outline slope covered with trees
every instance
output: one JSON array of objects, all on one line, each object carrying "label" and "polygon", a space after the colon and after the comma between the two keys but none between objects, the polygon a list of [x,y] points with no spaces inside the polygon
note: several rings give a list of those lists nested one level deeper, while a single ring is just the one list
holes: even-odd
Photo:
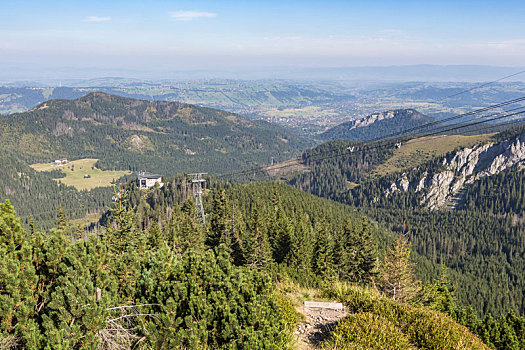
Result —
[{"label": "slope covered with trees", "polygon": [[[305,153],[303,157],[311,171],[294,176],[289,182],[306,191],[358,207],[360,211],[397,232],[408,232],[414,251],[427,258],[435,265],[443,264],[449,267],[452,280],[457,287],[460,305],[471,305],[479,315],[504,315],[511,310],[520,315],[525,312],[525,299],[523,293],[525,282],[522,271],[525,265],[525,253],[524,228],[521,216],[522,190],[522,170],[514,168],[493,176],[488,176],[465,186],[464,199],[452,210],[429,211],[421,205],[425,192],[390,190],[395,183],[397,189],[405,177],[408,182],[422,178],[423,174],[437,174],[443,171],[443,159],[448,159],[450,155],[435,158],[414,168],[384,175],[371,176],[374,169],[393,154],[394,146],[376,147],[342,141],[322,145]],[[513,129],[495,136],[493,140],[507,140],[522,134],[523,129]],[[435,271],[417,267],[418,276],[425,280],[435,276]]]},{"label": "slope covered with trees", "polygon": [[[58,213],[54,228],[45,232],[23,230],[11,204],[0,204],[0,249],[4,258],[0,271],[0,299],[0,341],[8,346],[27,348],[75,348],[88,347],[145,348],[288,348],[293,344],[292,333],[298,318],[289,299],[275,282],[292,280],[306,287],[318,286],[353,307],[354,312],[375,313],[374,319],[365,319],[361,326],[377,327],[376,318],[387,318],[410,337],[406,345],[437,349],[444,344],[452,344],[460,335],[465,348],[485,348],[478,339],[446,316],[424,308],[439,304],[446,292],[431,293],[433,289],[408,294],[402,300],[427,306],[405,305],[393,299],[369,297],[361,292],[358,302],[347,297],[348,289],[337,288],[336,280],[362,285],[351,290],[358,291],[375,279],[383,281],[387,279],[378,253],[390,246],[394,237],[386,230],[364,218],[350,207],[317,198],[281,184],[264,184],[229,186],[214,183],[206,196],[207,224],[200,226],[184,181],[176,179],[163,187],[144,192],[134,191],[135,185],[116,194],[117,200],[110,213],[105,228],[95,236],[73,229],[62,212]],[[383,293],[383,282],[379,282],[379,290]],[[377,342],[382,336],[373,334]]]},{"label": "slope covered with trees", "polygon": [[169,241],[153,241],[150,234],[138,230],[133,222],[133,213],[127,209],[113,210],[112,224],[103,235],[72,241],[74,234],[61,215],[54,229],[46,233],[32,232],[28,235],[22,229],[12,207],[8,203],[0,205],[0,248],[3,258],[0,270],[0,320],[0,343],[3,347],[35,349],[48,348],[109,348],[116,349],[141,348],[214,347],[243,348],[247,343],[256,348],[283,348],[289,341],[289,334],[280,304],[275,295],[268,274],[232,265],[226,248],[218,247],[214,252],[193,248],[182,255]]},{"label": "slope covered with trees", "polygon": [[90,191],[79,191],[72,187],[57,183],[53,178],[58,178],[62,175],[56,171],[50,172],[37,172],[14,154],[0,154],[0,200],[9,199],[16,208],[23,225],[27,228],[31,223],[37,227],[49,228],[53,226],[56,214],[61,206],[69,218],[82,218],[88,213],[104,212],[111,203],[112,188],[97,188]]},{"label": "slope covered with trees", "polygon": [[[321,283],[323,278],[342,278],[366,283],[374,273],[377,260],[375,237],[379,232],[376,226],[366,224],[356,214],[331,222],[330,218],[349,210],[340,205],[328,205],[326,200],[309,201],[311,195],[303,194],[301,208],[288,205],[297,191],[285,186],[259,185],[252,187],[224,188],[216,185],[207,205],[209,223],[203,228],[195,217],[191,199],[187,200],[183,182],[175,181],[161,189],[143,192],[116,193],[117,201],[109,215],[106,227],[97,235],[88,235],[71,227],[63,212],[59,212],[54,228],[46,232],[34,230],[25,233],[11,205],[7,203],[0,205],[0,247],[4,258],[0,271],[0,296],[3,302],[0,311],[2,344],[26,348],[62,347],[67,348],[104,346],[158,348],[173,347],[284,348],[290,344],[291,322],[285,315],[295,315],[288,305],[275,291],[270,276],[277,278],[288,271],[296,279],[313,285]],[[337,261],[332,254],[343,251],[333,246],[330,234],[350,229],[347,240],[338,240],[348,246],[366,247],[359,256],[341,255]],[[314,259],[313,250],[325,252],[322,259]]]},{"label": "slope covered with trees", "polygon": [[234,114],[217,110],[174,102],[154,102],[137,100],[99,93],[91,93],[76,100],[52,100],[41,104],[28,112],[0,117],[0,129],[1,145],[4,150],[16,152],[20,158],[29,163],[43,162],[64,157],[72,159],[85,158],[97,158],[101,169],[142,170],[159,172],[170,175],[184,171],[199,171],[218,172],[249,165],[270,162],[271,158],[286,159],[310,143],[289,130],[263,122],[249,120]]},{"label": "slope covered with trees", "polygon": [[273,159],[285,159],[297,153],[310,143],[289,130],[263,122],[251,121],[231,113],[174,102],[150,102],[98,93],[92,93],[75,100],[52,100],[41,104],[29,112],[0,116],[0,144],[2,151],[0,158],[0,200],[10,199],[27,225],[32,217],[37,226],[50,227],[57,209],[61,204],[72,218],[81,218],[90,213],[104,210],[108,205],[112,195],[110,188],[99,188],[89,191],[79,191],[56,183],[51,179],[64,176],[59,170],[37,173],[27,165],[35,163],[48,162],[64,157],[73,160],[88,158],[100,159],[95,166],[107,170],[130,170],[134,172],[145,171],[171,176],[178,172],[206,171],[215,173],[228,171],[252,165],[269,163]]},{"label": "slope covered with trees", "polygon": [[[314,284],[320,282],[319,277],[350,279],[355,281],[369,279],[374,273],[377,259],[394,238],[390,232],[363,217],[352,208],[299,191],[287,185],[272,183],[228,186],[224,184],[212,182],[211,192],[204,196],[204,201],[209,229],[203,237],[196,236],[184,238],[196,244],[214,246],[224,244],[229,247],[238,264],[262,267],[275,263],[298,270],[295,275],[301,280],[309,279]],[[133,181],[128,189],[131,205],[135,208],[139,228],[148,229],[156,225],[167,227],[175,223],[164,219],[165,213],[169,213],[182,204],[185,211],[196,216],[189,185],[183,178],[177,178],[161,187],[148,192],[139,190]],[[179,220],[178,226],[190,224]],[[349,261],[358,261],[357,266]]]}]

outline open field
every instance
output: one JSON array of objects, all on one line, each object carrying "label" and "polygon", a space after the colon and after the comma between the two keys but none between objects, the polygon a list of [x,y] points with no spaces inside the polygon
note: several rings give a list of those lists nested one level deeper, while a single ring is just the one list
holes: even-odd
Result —
[{"label": "open field", "polygon": [[[42,163],[30,165],[31,167],[37,171],[44,171],[59,170],[66,174],[66,177],[57,179],[54,180],[69,186],[73,186],[79,190],[90,190],[94,188],[111,186],[113,181],[114,181],[125,175],[131,174],[131,171],[107,171],[96,168],[95,163],[99,160],[87,158],[73,161],[61,166],[57,166],[52,163]],[[85,175],[91,176],[88,178],[84,178]]]},{"label": "open field", "polygon": [[296,172],[301,173],[311,170],[306,166],[299,162],[297,158],[289,160],[269,166],[263,169],[271,176],[278,176],[283,177]]},{"label": "open field", "polygon": [[464,135],[444,135],[416,138],[404,143],[400,148],[395,150],[394,155],[385,162],[372,170],[371,175],[376,176],[380,176],[405,169],[413,168],[437,156],[441,156],[458,148],[462,147],[471,147],[477,144],[485,142],[491,138],[494,134],[481,134],[479,135],[466,136]]},{"label": "open field", "polygon": [[70,220],[71,223],[74,227],[79,226],[83,228],[84,227],[88,226],[93,223],[97,223],[101,217],[102,213],[102,211],[98,211],[94,212],[86,213],[85,217]]},{"label": "open field", "polygon": [[326,116],[337,116],[338,114],[334,109],[330,109],[324,108],[317,106],[307,106],[303,107],[299,107],[293,108],[294,107],[284,108],[269,108],[261,110],[260,113],[262,115],[279,118],[292,118],[296,117],[309,118],[317,118],[321,115]]}]

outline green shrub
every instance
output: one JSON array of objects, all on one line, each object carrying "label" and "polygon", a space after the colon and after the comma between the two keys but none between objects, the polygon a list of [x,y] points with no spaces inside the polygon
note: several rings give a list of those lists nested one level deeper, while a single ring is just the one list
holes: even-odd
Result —
[{"label": "green shrub", "polygon": [[329,339],[323,346],[324,349],[381,349],[402,350],[411,348],[409,338],[391,322],[385,318],[372,313],[362,313],[351,315],[340,322],[335,331],[331,334]]},{"label": "green shrub", "polygon": [[287,296],[277,292],[276,297],[276,302],[280,309],[282,314],[282,318],[284,322],[290,329],[294,328],[300,320],[300,315],[295,309],[292,300]]},{"label": "green shrub", "polygon": [[182,255],[176,255],[167,247],[160,249],[149,259],[139,277],[138,287],[143,303],[153,304],[148,312],[153,315],[146,323],[146,336],[150,348],[176,348],[181,346],[189,349],[212,348],[243,349],[282,349],[287,347],[291,339],[288,322],[293,322],[290,307],[283,302],[279,303],[276,298],[270,278],[263,272],[246,268],[236,267],[231,264],[230,258],[224,247],[220,246],[215,253],[210,250],[204,253],[188,252]]},{"label": "green shrub", "polygon": [[377,291],[370,287],[354,285],[342,282],[335,282],[325,286],[323,289],[323,295],[327,298],[342,301],[350,313],[356,313],[365,311],[371,309],[376,301],[381,298]]},{"label": "green shrub", "polygon": [[[463,326],[441,313],[421,307],[416,307],[381,297],[372,289],[338,283],[324,290],[326,295],[342,301],[352,314],[342,321],[333,333],[326,346],[333,346],[337,349],[407,349],[411,346],[420,349],[489,349],[486,345]],[[384,347],[375,344],[380,344],[384,341],[385,337],[391,339],[393,343],[385,343]],[[369,334],[366,340],[362,340],[360,335]],[[408,343],[404,343],[401,339],[407,339]],[[408,344],[407,347],[394,347],[404,345]],[[398,335],[403,334],[403,338]],[[344,348],[342,344],[346,344]]]}]

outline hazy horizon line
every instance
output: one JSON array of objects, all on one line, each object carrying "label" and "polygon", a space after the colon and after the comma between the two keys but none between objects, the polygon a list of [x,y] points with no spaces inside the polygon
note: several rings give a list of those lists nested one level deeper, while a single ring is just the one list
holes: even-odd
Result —
[{"label": "hazy horizon line", "polygon": [[26,67],[6,66],[0,67],[0,85],[5,83],[12,84],[30,82],[43,84],[56,83],[77,83],[103,79],[150,81],[226,79],[239,80],[299,80],[386,81],[398,82],[402,81],[475,82],[499,79],[509,75],[516,81],[525,81],[525,66],[486,65],[476,64],[422,64],[391,65],[380,65],[314,66],[303,66],[279,65],[266,67],[258,66],[233,68],[229,67],[216,68],[212,67],[207,67],[188,69],[138,69],[86,66],[82,67],[62,66],[44,68],[40,67],[24,68]]}]

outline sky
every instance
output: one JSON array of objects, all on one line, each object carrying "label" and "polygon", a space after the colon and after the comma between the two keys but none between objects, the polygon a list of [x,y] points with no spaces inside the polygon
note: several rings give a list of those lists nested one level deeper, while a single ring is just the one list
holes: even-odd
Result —
[{"label": "sky", "polygon": [[422,1],[337,1],[333,0],[317,1],[254,0],[250,1],[173,1],[161,0],[91,1],[0,0],[0,66],[29,71],[47,69],[103,69],[108,71],[159,70],[242,69],[273,67],[338,67],[428,64],[451,65],[462,64],[512,66],[525,66],[525,1]]}]

